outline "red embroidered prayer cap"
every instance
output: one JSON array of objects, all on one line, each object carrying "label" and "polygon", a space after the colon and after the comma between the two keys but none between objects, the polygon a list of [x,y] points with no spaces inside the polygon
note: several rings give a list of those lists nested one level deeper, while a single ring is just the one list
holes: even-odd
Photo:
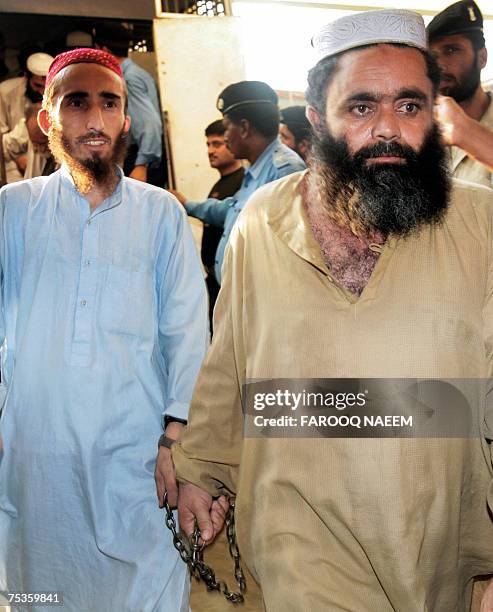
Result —
[{"label": "red embroidered prayer cap", "polygon": [[78,63],[93,63],[101,65],[111,70],[123,79],[123,74],[117,59],[113,55],[102,50],[87,48],[78,48],[60,54],[56,56],[50,66],[46,79],[46,88],[48,87],[55,76],[64,68],[70,65]]}]

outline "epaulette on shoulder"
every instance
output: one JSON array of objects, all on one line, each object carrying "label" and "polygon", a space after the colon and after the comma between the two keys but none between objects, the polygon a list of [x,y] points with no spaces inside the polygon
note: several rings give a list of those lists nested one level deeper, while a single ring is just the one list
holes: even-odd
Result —
[{"label": "epaulette on shoulder", "polygon": [[273,152],[273,163],[276,168],[279,168],[290,165],[293,163],[295,155],[291,153],[291,151],[289,148],[287,151],[282,147],[276,147]]}]

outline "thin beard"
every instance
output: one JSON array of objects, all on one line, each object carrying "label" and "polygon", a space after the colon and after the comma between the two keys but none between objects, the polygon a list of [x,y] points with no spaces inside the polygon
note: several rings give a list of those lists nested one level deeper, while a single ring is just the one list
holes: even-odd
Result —
[{"label": "thin beard", "polygon": [[475,51],[475,55],[473,61],[469,70],[461,81],[458,81],[457,85],[449,87],[444,90],[444,95],[451,96],[457,103],[466,102],[471,100],[481,83],[481,72],[477,63],[477,51]]},{"label": "thin beard", "polygon": [[128,146],[127,136],[122,130],[116,139],[110,160],[101,166],[102,173],[97,171],[97,167],[92,169],[73,157],[71,145],[64,136],[59,128],[53,126],[50,131],[48,137],[50,149],[56,161],[60,164],[66,164],[78,190],[83,195],[87,195],[96,184],[106,197],[112,193],[119,179],[119,176],[116,170],[116,166],[122,163]]}]

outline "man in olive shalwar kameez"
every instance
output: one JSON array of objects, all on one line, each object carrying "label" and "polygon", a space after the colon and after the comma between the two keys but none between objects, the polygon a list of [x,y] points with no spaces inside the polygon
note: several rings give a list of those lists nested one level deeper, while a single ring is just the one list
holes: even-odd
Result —
[{"label": "man in olive shalwar kameez", "polygon": [[[491,377],[493,352],[493,198],[490,190],[449,179],[443,147],[433,120],[433,104],[439,80],[437,65],[427,52],[422,18],[406,11],[380,11],[351,15],[326,26],[313,42],[321,60],[309,73],[308,116],[314,128],[313,152],[308,173],[293,174],[258,191],[242,213],[232,234],[223,269],[224,280],[215,313],[215,337],[195,387],[189,424],[173,455],[180,485],[179,506],[182,528],[190,534],[196,516],[204,539],[209,542],[220,528],[228,502],[220,495],[228,489],[237,495],[236,517],[239,545],[243,558],[260,583],[268,612],[466,612],[469,608],[473,578],[493,573],[493,524],[487,505],[492,470],[487,437],[493,434],[493,419],[484,410],[483,382]],[[245,437],[241,387],[246,380],[282,378],[370,378],[479,379],[471,400],[478,433],[475,437],[286,439]],[[486,590],[482,610],[492,612],[490,588]]]}]

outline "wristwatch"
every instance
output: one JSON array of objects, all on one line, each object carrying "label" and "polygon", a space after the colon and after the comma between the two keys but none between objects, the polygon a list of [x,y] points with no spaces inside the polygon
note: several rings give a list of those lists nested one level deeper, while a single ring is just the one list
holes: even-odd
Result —
[{"label": "wristwatch", "polygon": [[158,449],[162,446],[167,447],[165,448],[171,449],[172,445],[178,441],[168,437],[164,434],[159,438],[158,445]]}]

